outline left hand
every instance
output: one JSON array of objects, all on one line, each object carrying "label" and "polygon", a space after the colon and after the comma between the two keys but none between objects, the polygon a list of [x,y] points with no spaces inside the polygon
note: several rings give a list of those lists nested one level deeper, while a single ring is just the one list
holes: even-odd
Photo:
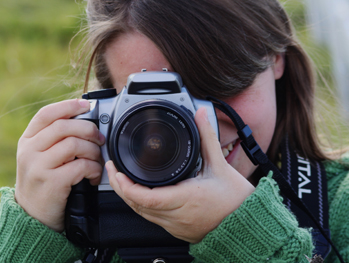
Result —
[{"label": "left hand", "polygon": [[191,243],[198,243],[211,231],[217,227],[223,219],[238,208],[243,202],[254,190],[253,185],[230,165],[227,163],[222,154],[220,144],[215,133],[208,120],[206,110],[202,108],[196,112],[195,120],[199,130],[201,141],[201,152],[203,160],[203,166],[197,177],[184,180],[174,185],[159,187],[152,189],[142,185],[135,183],[125,175],[117,171],[112,161],[107,162],[106,166],[108,173],[110,184],[118,195],[136,212],[148,220],[161,226],[175,237]]}]

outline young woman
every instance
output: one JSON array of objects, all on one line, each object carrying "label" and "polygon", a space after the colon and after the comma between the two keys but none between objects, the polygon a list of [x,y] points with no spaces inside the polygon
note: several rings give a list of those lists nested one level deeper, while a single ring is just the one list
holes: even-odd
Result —
[{"label": "young woman", "polygon": [[[141,70],[158,71],[164,68],[179,73],[191,94],[200,99],[208,95],[221,99],[233,107],[253,132],[253,136],[272,162],[278,164],[281,143],[287,137],[296,154],[310,160],[323,162],[327,171],[329,212],[331,237],[344,259],[349,262],[349,230],[347,221],[348,207],[349,160],[330,161],[321,149],[316,132],[313,108],[314,78],[310,62],[293,35],[291,23],[277,0],[129,0],[106,1],[90,0],[86,4],[89,24],[87,43],[92,52],[86,80],[93,67],[96,78],[95,89],[116,89],[118,93],[125,86],[128,76]],[[112,162],[105,163],[113,190],[135,211],[146,219],[159,225],[175,237],[190,242],[190,253],[196,262],[308,262],[306,256],[313,257],[314,245],[310,229],[300,227],[296,218],[283,203],[277,183],[269,176],[262,178],[242,149],[235,125],[226,115],[217,110],[220,135],[219,141],[207,119],[206,110],[198,109],[195,118],[201,139],[202,168],[197,177],[185,180],[175,185],[151,189],[133,182],[117,170]],[[99,147],[105,143],[105,139],[92,122],[70,119],[89,110],[89,102],[85,100],[69,100],[43,107],[32,119],[18,144],[17,184],[15,189],[2,189],[0,212],[0,258],[2,262],[73,262],[81,258],[85,251],[69,242],[64,234],[64,216],[66,203],[72,187],[87,177],[92,185],[98,185],[103,167]],[[338,262],[333,250],[325,262]],[[111,262],[123,262],[116,253]]]}]

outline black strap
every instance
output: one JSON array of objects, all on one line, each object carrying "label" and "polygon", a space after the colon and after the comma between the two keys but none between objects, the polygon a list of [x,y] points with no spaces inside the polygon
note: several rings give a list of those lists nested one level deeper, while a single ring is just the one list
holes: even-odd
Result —
[{"label": "black strap", "polygon": [[180,247],[154,247],[132,248],[120,248],[117,250],[118,254],[122,259],[128,263],[149,263],[155,262],[178,263],[178,262],[185,263],[191,263],[194,259],[189,253],[189,246],[182,246]]},{"label": "black strap", "polygon": [[96,250],[98,249],[91,249],[93,248],[89,249],[88,251],[84,257],[81,261],[83,262],[81,263],[94,263],[96,259],[98,251]]},{"label": "black strap", "polygon": [[89,249],[84,258],[84,259],[80,260],[83,262],[81,263],[109,263],[114,255],[116,251],[116,249],[114,248],[107,248],[101,249],[103,248],[98,249],[93,248]]},{"label": "black strap", "polygon": [[258,165],[266,176],[271,171],[273,171],[273,179],[278,183],[280,190],[284,196],[290,200],[310,218],[320,232],[325,238],[329,244],[330,244],[340,260],[340,262],[344,262],[341,256],[331,240],[328,236],[326,232],[307,207],[298,196],[276,166],[270,161],[266,155],[261,149],[256,141],[252,135],[252,132],[248,125],[245,124],[241,118],[232,107],[226,103],[210,96],[208,96],[207,99],[213,102],[214,106],[226,114],[233,122],[238,131],[239,138],[242,140],[241,145],[247,155],[250,159],[254,165]]},{"label": "black strap", "polygon": [[[329,217],[327,195],[327,183],[326,172],[322,163],[320,162],[310,161],[296,154],[290,146],[287,136],[281,146],[282,162],[282,172],[288,183],[295,191],[298,196],[302,201],[309,208],[311,213],[316,217],[318,222],[330,238],[329,223]],[[313,228],[312,233],[315,244],[315,254],[320,255],[324,258],[328,255],[331,249],[331,246],[311,219],[300,209],[291,202],[292,201],[284,197],[284,202],[288,207],[297,217],[300,226],[303,227]]]}]

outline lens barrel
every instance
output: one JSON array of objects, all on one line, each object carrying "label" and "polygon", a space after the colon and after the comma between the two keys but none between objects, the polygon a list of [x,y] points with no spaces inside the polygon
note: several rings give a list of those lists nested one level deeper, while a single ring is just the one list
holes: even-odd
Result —
[{"label": "lens barrel", "polygon": [[198,131],[194,121],[193,114],[185,108],[169,101],[163,100],[156,99],[143,101],[130,107],[113,127],[110,134],[108,147],[110,156],[119,171],[124,173],[134,181],[141,184],[152,187],[173,184],[191,175],[197,166],[200,154],[200,140]]}]

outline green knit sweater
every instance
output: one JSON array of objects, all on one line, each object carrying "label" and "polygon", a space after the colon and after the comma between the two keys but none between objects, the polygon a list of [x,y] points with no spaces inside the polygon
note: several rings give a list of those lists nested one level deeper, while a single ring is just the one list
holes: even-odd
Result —
[{"label": "green knit sweater", "polygon": [[[195,258],[194,263],[205,262],[242,262],[246,263],[259,262],[287,263],[294,262],[308,262],[305,255],[311,256],[313,247],[310,230],[299,228],[295,218],[282,203],[277,184],[271,177],[262,178],[253,194],[234,212],[224,219],[218,227],[207,235],[200,243],[190,245],[190,252]],[[27,215],[14,199],[14,189],[1,188],[0,217],[0,262],[14,262],[18,263],[41,262],[74,262],[83,257],[85,251],[69,242],[63,234],[56,233],[36,220]],[[349,262],[349,158],[336,162],[325,162],[328,180],[330,215],[330,226],[332,239],[346,262]],[[339,262],[335,255],[332,251],[325,262]],[[111,262],[123,262],[116,254]]]}]

